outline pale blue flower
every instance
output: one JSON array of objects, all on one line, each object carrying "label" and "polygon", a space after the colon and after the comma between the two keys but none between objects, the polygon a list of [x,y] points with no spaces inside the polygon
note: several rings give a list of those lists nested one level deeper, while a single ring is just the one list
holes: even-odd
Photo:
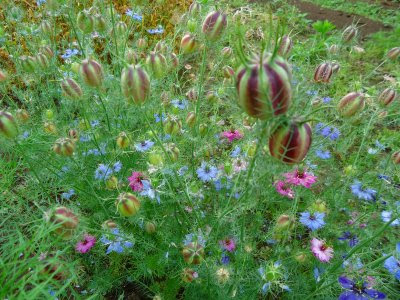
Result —
[{"label": "pale blue flower", "polygon": [[213,180],[211,179],[215,179],[218,173],[218,169],[215,166],[209,165],[205,162],[202,162],[201,167],[197,169],[197,172],[198,178],[204,182],[207,182]]},{"label": "pale blue flower", "polygon": [[299,221],[304,225],[313,231],[323,227],[325,224],[324,219],[325,215],[324,213],[316,212],[313,214],[307,211],[305,212],[300,213],[300,217]]},{"label": "pale blue flower", "polygon": [[357,198],[362,199],[368,201],[376,200],[376,190],[368,188],[366,189],[363,188],[361,183],[359,181],[355,181],[353,185],[351,185],[351,190],[354,196],[355,195]]},{"label": "pale blue flower", "polygon": [[134,12],[130,9],[128,9],[125,14],[128,16],[129,16],[133,19],[140,22],[143,20],[143,16],[141,14]]},{"label": "pale blue flower", "polygon": [[65,192],[61,194],[61,196],[64,200],[65,199],[69,200],[74,194],[75,196],[75,192],[74,189],[71,189],[67,192]]},{"label": "pale blue flower", "polygon": [[100,164],[98,168],[96,169],[95,174],[95,179],[100,180],[105,180],[109,178],[112,174],[113,173],[112,168],[103,164]]},{"label": "pale blue flower", "polygon": [[320,149],[317,149],[315,152],[316,156],[322,159],[327,159],[331,158],[331,154],[329,150],[324,151]]},{"label": "pale blue flower", "polygon": [[173,99],[171,102],[171,103],[173,106],[182,110],[186,108],[188,105],[188,101],[184,99],[183,100],[181,99]]},{"label": "pale blue flower", "polygon": [[150,149],[154,144],[155,143],[149,140],[145,140],[147,141],[142,141],[141,143],[135,144],[135,146],[136,150],[140,152],[144,152]]}]

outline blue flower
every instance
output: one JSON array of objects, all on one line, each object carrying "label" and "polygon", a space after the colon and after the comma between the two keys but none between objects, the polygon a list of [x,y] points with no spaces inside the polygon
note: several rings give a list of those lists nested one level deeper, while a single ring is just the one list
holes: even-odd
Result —
[{"label": "blue flower", "polygon": [[157,123],[161,121],[161,120],[164,121],[166,120],[166,116],[164,112],[163,114],[162,112],[161,117],[160,119],[160,115],[156,113],[154,114],[155,120],[156,124]]},{"label": "blue flower", "polygon": [[310,90],[306,91],[306,94],[312,96],[314,96],[318,94],[318,91],[315,91]]},{"label": "blue flower", "polygon": [[330,97],[323,97],[322,101],[324,102],[322,103],[328,103],[333,99]]},{"label": "blue flower", "polygon": [[90,124],[92,128],[99,126],[100,122],[97,120],[93,120],[89,122],[91,123]]},{"label": "blue flower", "polygon": [[122,166],[122,163],[119,161],[117,161],[113,166],[113,171],[117,173],[121,170]]},{"label": "blue flower", "polygon": [[105,180],[109,178],[112,174],[113,173],[112,168],[103,164],[100,164],[98,168],[96,169],[95,174],[95,178],[98,180]]},{"label": "blue flower", "polygon": [[241,152],[241,147],[237,145],[232,151],[230,155],[230,156],[234,158],[239,156]]},{"label": "blue flower", "polygon": [[120,234],[119,229],[117,228],[113,228],[111,232],[114,236],[113,235],[112,240],[108,239],[105,235],[102,236],[100,240],[104,245],[108,245],[107,249],[106,254],[108,254],[112,252],[121,253],[127,248],[129,248],[133,247],[134,243],[129,241],[128,242],[128,237],[124,234]]},{"label": "blue flower", "polygon": [[157,28],[153,29],[149,29],[146,31],[150,34],[162,34],[164,31],[163,27],[160,24]]},{"label": "blue flower", "polygon": [[368,289],[364,282],[356,283],[344,276],[340,276],[338,280],[343,289],[348,289],[339,296],[338,300],[366,300],[370,298],[375,299],[385,299],[386,295],[378,291],[372,289]]},{"label": "blue flower", "polygon": [[202,162],[201,167],[197,169],[197,172],[198,178],[204,182],[206,182],[210,181],[216,177],[218,173],[218,169],[214,166],[206,164],[208,163]]},{"label": "blue flower", "polygon": [[360,199],[362,199],[368,201],[375,201],[376,199],[376,190],[368,188],[369,189],[366,189],[362,188],[362,184],[358,181],[355,181],[353,185],[351,185],[351,190],[353,194],[354,195]]},{"label": "blue flower", "polygon": [[229,256],[225,254],[223,254],[221,258],[221,263],[225,265],[229,264],[230,260]]},{"label": "blue flower", "polygon": [[315,212],[312,216],[310,212],[306,211],[307,212],[303,212],[300,214],[301,216],[299,220],[301,223],[313,231],[323,227],[325,224],[324,219],[325,213]]},{"label": "blue flower", "polygon": [[315,128],[316,133],[321,135],[327,138],[329,137],[332,140],[336,140],[340,135],[341,134],[339,130],[335,127],[327,126],[323,123],[318,123]]},{"label": "blue flower", "polygon": [[80,141],[82,142],[86,142],[91,140],[91,139],[90,135],[86,134],[82,134],[80,137]]},{"label": "blue flower", "polygon": [[[388,223],[392,218],[392,211],[382,211],[381,216],[383,222]],[[400,221],[399,219],[395,219],[391,224],[391,226],[396,226],[400,225]]]},{"label": "blue flower", "polygon": [[184,166],[182,167],[178,170],[178,174],[181,176],[183,176],[188,170],[188,166]]},{"label": "blue flower", "polygon": [[36,2],[37,6],[41,6],[41,5],[46,3],[46,0],[37,0]]},{"label": "blue flower", "polygon": [[322,159],[327,159],[331,158],[331,154],[329,150],[324,151],[320,149],[317,149],[315,152],[316,156]]},{"label": "blue flower", "polygon": [[147,141],[142,141],[141,143],[135,144],[135,146],[136,150],[140,152],[144,152],[150,149],[154,144],[155,143],[149,140],[145,140]]},{"label": "blue flower", "polygon": [[153,189],[149,180],[141,180],[141,182],[143,186],[143,188],[140,194],[140,195],[145,196],[153,200],[156,199],[158,203],[160,203],[160,199],[159,195],[156,195],[156,193],[154,189]]},{"label": "blue flower", "polygon": [[[395,275],[395,278],[400,281],[400,260],[395,257],[396,256],[392,256],[388,258],[387,258],[384,263],[384,267],[392,274]],[[400,241],[398,244],[397,242],[396,249],[397,255],[400,255]]]},{"label": "blue flower", "polygon": [[143,16],[139,14],[134,12],[130,9],[128,9],[125,14],[128,16],[129,16],[133,19],[140,22],[143,20]]},{"label": "blue flower", "polygon": [[344,241],[348,240],[350,248],[351,247],[353,247],[359,243],[359,241],[356,235],[351,233],[349,231],[345,231],[342,236],[337,239],[340,240]]},{"label": "blue flower", "polygon": [[183,242],[183,243],[186,247],[187,245],[196,241],[197,243],[203,247],[205,247],[206,241],[202,234],[200,232],[196,234],[191,233],[186,235],[185,234],[185,238]]},{"label": "blue flower", "polygon": [[74,194],[75,196],[75,192],[74,189],[71,189],[67,192],[65,192],[61,194],[61,196],[64,200],[65,199],[69,200]]},{"label": "blue flower", "polygon": [[188,102],[187,100],[173,99],[171,102],[171,103],[173,106],[182,110],[186,108],[188,106]]},{"label": "blue flower", "polygon": [[61,57],[65,60],[77,55],[80,53],[79,50],[75,49],[66,49],[65,54],[61,55]]}]

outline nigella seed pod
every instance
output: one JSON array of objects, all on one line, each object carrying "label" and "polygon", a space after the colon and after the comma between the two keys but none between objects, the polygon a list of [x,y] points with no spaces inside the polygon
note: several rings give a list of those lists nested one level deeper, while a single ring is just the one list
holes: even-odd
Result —
[{"label": "nigella seed pod", "polygon": [[391,49],[390,49],[387,54],[387,57],[392,60],[394,60],[400,56],[400,47],[395,47]]},{"label": "nigella seed pod", "polygon": [[280,40],[279,45],[278,54],[283,57],[287,57],[291,51],[293,46],[293,42],[289,35],[284,35]]},{"label": "nigella seed pod", "polygon": [[272,156],[285,163],[289,164],[300,163],[305,157],[311,145],[312,139],[312,131],[310,125],[307,123],[299,124],[296,122],[292,122],[291,124],[287,124],[279,126],[271,135],[269,138],[269,149]]},{"label": "nigella seed pod", "polygon": [[328,52],[332,54],[336,54],[338,53],[340,49],[338,45],[334,44],[328,47]]},{"label": "nigella seed pod", "polygon": [[124,55],[125,61],[129,64],[135,65],[138,61],[138,57],[136,53],[133,49],[129,48],[127,48],[125,52],[125,57]]},{"label": "nigella seed pod", "polygon": [[178,160],[180,152],[179,148],[173,143],[170,143],[166,145],[166,150],[170,157],[172,161],[176,162]]},{"label": "nigella seed pod", "polygon": [[218,11],[214,11],[209,13],[204,20],[202,27],[202,31],[206,37],[208,39],[213,41],[219,39],[227,26],[227,18],[226,14],[224,14]]},{"label": "nigella seed pod", "polygon": [[4,111],[0,111],[0,131],[5,137],[10,138],[15,138],[18,134],[18,129],[17,124],[14,118],[11,113]]},{"label": "nigella seed pod", "polygon": [[156,78],[160,78],[164,75],[167,68],[167,63],[166,59],[164,55],[160,53],[151,52],[148,56],[146,60],[146,64],[148,68],[154,76]]},{"label": "nigella seed pod", "polygon": [[16,116],[19,121],[24,123],[27,122],[30,117],[28,112],[24,109],[18,109],[16,112]]},{"label": "nigella seed pod", "polygon": [[198,43],[194,37],[190,34],[185,34],[182,39],[180,44],[181,50],[183,54],[189,54],[194,52],[198,47]]},{"label": "nigella seed pod", "polygon": [[198,98],[198,94],[196,90],[196,89],[193,88],[191,89],[186,93],[186,98],[187,96],[188,100],[193,102],[197,100]]},{"label": "nigella seed pod", "polygon": [[47,69],[48,68],[50,64],[48,58],[45,54],[41,53],[39,53],[35,56],[35,60],[37,65],[38,66],[43,69]]},{"label": "nigella seed pod", "polygon": [[65,207],[62,206],[60,207],[55,208],[50,217],[49,221],[59,226],[55,230],[56,233],[65,238],[67,238],[71,236],[76,228],[78,227],[79,221],[78,217],[69,209]]},{"label": "nigella seed pod", "polygon": [[106,180],[106,188],[110,190],[113,190],[118,188],[118,183],[119,185],[118,178],[114,176],[111,176],[110,178]]},{"label": "nigella seed pod", "polygon": [[183,248],[182,253],[185,262],[189,264],[199,265],[204,259],[204,248],[199,243],[195,241],[188,244]]},{"label": "nigella seed pod", "polygon": [[122,216],[124,216],[128,217],[136,215],[140,208],[141,204],[138,198],[134,195],[130,193],[121,193],[118,197],[116,204],[118,210]]},{"label": "nigella seed pod", "polygon": [[164,129],[165,133],[173,135],[180,133],[182,126],[182,124],[180,120],[175,116],[169,115],[171,116],[168,116],[164,123]]},{"label": "nigella seed pod", "polygon": [[107,27],[106,22],[106,21],[103,16],[102,16],[98,14],[94,16],[94,29],[98,32],[100,33],[105,31]]},{"label": "nigella seed pod", "polygon": [[154,234],[156,231],[156,225],[152,222],[146,222],[145,227],[145,229],[146,233],[150,234]]},{"label": "nigella seed pod", "polygon": [[41,46],[39,49],[40,52],[46,55],[48,59],[51,59],[54,55],[54,54],[52,50],[49,46],[43,45],[45,46]]},{"label": "nigella seed pod", "polygon": [[184,268],[186,269],[183,269],[181,276],[183,282],[187,283],[191,283],[192,281],[198,277],[198,273],[195,271],[189,268]]},{"label": "nigella seed pod", "polygon": [[257,118],[266,119],[276,115],[284,114],[290,108],[292,95],[291,86],[291,73],[289,67],[282,58],[278,57],[272,61],[269,59],[263,60],[262,67],[258,64],[253,64],[248,67],[243,67],[238,70],[236,77],[236,87],[238,94],[238,100],[240,105],[245,111],[249,115]]},{"label": "nigella seed pod", "polygon": [[117,228],[117,224],[112,220],[107,220],[103,222],[102,227],[103,229],[107,230]]},{"label": "nigella seed pod", "polygon": [[125,132],[120,132],[118,136],[116,142],[117,146],[121,149],[125,149],[125,148],[129,147],[130,143],[130,140],[128,136]]},{"label": "nigella seed pod", "polygon": [[221,51],[221,53],[224,58],[228,58],[232,56],[233,51],[231,47],[224,47]]},{"label": "nigella seed pod", "polygon": [[94,19],[89,13],[85,11],[82,11],[78,13],[77,20],[77,25],[80,30],[85,33],[90,33],[93,31],[94,27],[95,20]]},{"label": "nigella seed pod", "polygon": [[68,132],[68,136],[74,143],[78,141],[79,137],[79,134],[77,130],[75,129],[70,129]]},{"label": "nigella seed pod", "polygon": [[378,98],[378,102],[384,106],[387,106],[391,104],[396,98],[397,94],[395,90],[390,88],[387,88],[381,92]]},{"label": "nigella seed pod", "polygon": [[57,154],[63,156],[72,156],[73,153],[75,149],[75,144],[72,139],[68,138],[61,138],[57,140],[53,146],[53,151]]},{"label": "nigella seed pod", "polygon": [[342,34],[342,38],[344,42],[349,42],[354,39],[357,35],[358,34],[358,30],[356,26],[352,25],[351,25],[346,28],[345,29]]},{"label": "nigella seed pod", "polygon": [[200,13],[201,9],[201,5],[195,0],[194,0],[191,5],[190,5],[188,10],[191,15],[196,15]]},{"label": "nigella seed pod", "polygon": [[169,56],[169,64],[171,69],[176,68],[179,66],[179,59],[175,53],[170,53]]},{"label": "nigella seed pod", "polygon": [[396,164],[400,164],[400,151],[397,151],[393,153],[392,156],[392,161]]},{"label": "nigella seed pod", "polygon": [[333,72],[331,63],[327,62],[323,63],[321,63],[316,69],[314,75],[314,81],[318,83],[322,82],[323,83],[329,83],[331,77]]},{"label": "nigella seed pod", "polygon": [[163,41],[158,41],[154,48],[154,52],[157,52],[165,54],[165,53],[168,49],[168,48],[167,44]]},{"label": "nigella seed pod", "polygon": [[22,56],[19,58],[21,66],[24,71],[28,73],[33,73],[37,67],[37,63],[35,57],[29,56]]},{"label": "nigella seed pod", "polygon": [[334,74],[339,72],[340,68],[340,65],[337,63],[332,63],[331,65],[332,69],[332,73]]},{"label": "nigella seed pod", "polygon": [[206,100],[210,102],[214,103],[218,101],[218,94],[216,92],[212,91],[208,91],[206,94]]},{"label": "nigella seed pod", "polygon": [[147,42],[144,38],[140,38],[136,41],[138,42],[136,43],[138,48],[143,50],[144,49],[147,47]]},{"label": "nigella seed pod", "polygon": [[196,116],[194,112],[189,112],[186,118],[186,123],[189,127],[193,127],[195,124],[196,120]]},{"label": "nigella seed pod", "polygon": [[223,69],[224,77],[228,79],[232,78],[233,76],[234,78],[235,72],[232,67],[228,66],[225,66]]},{"label": "nigella seed pod", "polygon": [[45,20],[43,20],[40,25],[40,31],[44,34],[49,35],[51,34],[53,29],[49,21]]},{"label": "nigella seed pod", "polygon": [[365,98],[364,94],[357,92],[353,92],[349,93],[340,100],[338,104],[337,108],[340,114],[345,117],[350,117],[360,112],[364,109],[365,105]]},{"label": "nigella seed pod", "polygon": [[78,99],[82,97],[83,93],[81,88],[79,84],[74,80],[70,78],[65,78],[61,83],[61,89],[62,91],[65,96],[71,99]]},{"label": "nigella seed pod", "polygon": [[81,64],[79,70],[79,72],[82,78],[87,85],[94,87],[98,87],[102,84],[104,76],[102,66],[96,61],[92,59],[86,59],[81,62]]},{"label": "nigella seed pod", "polygon": [[8,78],[7,73],[4,71],[0,69],[0,83],[1,83],[7,80]]},{"label": "nigella seed pod", "polygon": [[130,65],[123,69],[121,76],[121,87],[122,91],[128,102],[131,102],[136,104],[140,104],[145,102],[149,95],[150,91],[150,79],[148,75],[145,70],[138,65],[136,66]]},{"label": "nigella seed pod", "polygon": [[126,35],[128,29],[127,25],[123,21],[119,21],[115,26],[113,31],[112,34],[116,34],[114,35],[118,38],[122,37]]}]

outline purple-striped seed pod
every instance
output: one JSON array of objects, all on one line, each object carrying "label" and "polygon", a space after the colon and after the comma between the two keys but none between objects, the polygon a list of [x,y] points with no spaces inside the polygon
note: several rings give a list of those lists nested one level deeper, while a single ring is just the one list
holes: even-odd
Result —
[{"label": "purple-striped seed pod", "polygon": [[117,138],[116,142],[117,146],[121,149],[123,149],[127,148],[130,144],[130,140],[128,136],[125,132],[120,132]]},{"label": "purple-striped seed pod", "polygon": [[116,203],[117,208],[121,215],[124,216],[128,217],[136,215],[140,208],[141,204],[138,198],[134,195],[130,193],[121,193],[118,197]]},{"label": "purple-striped seed pod", "polygon": [[396,164],[400,164],[400,151],[397,151],[393,153],[392,156],[392,161]]},{"label": "purple-striped seed pod", "polygon": [[202,25],[202,31],[205,35],[207,39],[212,40],[216,40],[220,38],[223,32],[227,26],[227,18],[226,14],[224,14],[218,11],[214,11],[209,13],[204,20],[204,21]]},{"label": "purple-striped seed pod", "polygon": [[113,229],[118,227],[116,223],[112,220],[107,220],[105,221],[104,221],[101,227],[106,230],[108,230]]},{"label": "purple-striped seed pod", "polygon": [[365,105],[365,95],[361,93],[357,92],[353,92],[349,93],[340,100],[338,104],[337,108],[340,114],[345,117],[350,117],[360,112],[364,109]]},{"label": "purple-striped seed pod", "polygon": [[218,94],[214,91],[207,91],[206,94],[206,100],[212,103],[213,103],[217,102],[218,98]]},{"label": "purple-striped seed pod", "polygon": [[392,60],[394,60],[400,56],[400,47],[395,47],[391,49],[390,49],[387,54],[387,57]]},{"label": "purple-striped seed pod", "polygon": [[154,52],[157,52],[165,54],[165,53],[168,49],[168,45],[163,41],[158,41],[155,46],[154,48]]},{"label": "purple-striped seed pod", "polygon": [[192,88],[186,93],[186,98],[187,96],[188,100],[193,101],[191,102],[197,101],[198,97],[198,95],[196,89]]},{"label": "purple-striped seed pod", "polygon": [[57,132],[57,128],[53,122],[45,122],[43,126],[44,126],[44,131],[49,134],[56,134]]},{"label": "purple-striped seed pod", "polygon": [[190,5],[188,10],[190,14],[195,15],[200,13],[201,9],[201,5],[195,0],[194,0],[191,5]]},{"label": "purple-striped seed pod", "polygon": [[378,117],[381,119],[383,119],[387,117],[388,113],[387,111],[381,111],[380,113],[379,111]]},{"label": "purple-striped seed pod", "polygon": [[318,83],[322,82],[323,83],[329,83],[331,77],[333,72],[331,63],[327,62],[323,62],[325,63],[321,63],[316,69],[314,75],[314,81]]},{"label": "purple-striped seed pod", "polygon": [[383,105],[386,106],[390,105],[396,98],[397,94],[395,90],[390,88],[386,88],[386,89],[382,91],[378,97],[378,102]]},{"label": "purple-striped seed pod", "polygon": [[278,54],[283,57],[287,57],[291,51],[293,46],[293,42],[289,35],[284,35],[280,40],[279,45]]},{"label": "purple-striped seed pod", "polygon": [[17,136],[18,134],[18,129],[17,124],[14,118],[11,113],[4,111],[0,111],[0,131],[5,137],[9,138],[13,138]]},{"label": "purple-striped seed pod", "polygon": [[143,50],[144,49],[147,47],[147,43],[146,39],[142,38],[140,38],[138,39],[136,44],[138,48]]},{"label": "purple-striped seed pod", "polygon": [[299,124],[295,122],[290,123],[292,124],[287,124],[280,126],[273,132],[269,138],[269,149],[272,156],[285,163],[290,164],[300,163],[305,157],[311,145],[312,139],[312,131],[310,125],[307,123]]},{"label": "purple-striped seed pod", "polygon": [[356,26],[355,25],[351,25],[347,27],[346,27],[342,34],[342,38],[344,42],[349,42],[354,39],[357,35],[358,34],[358,30]]},{"label": "purple-striped seed pod", "polygon": [[103,79],[104,78],[103,69],[101,65],[96,61],[92,59],[86,59],[81,62],[81,64],[79,70],[79,72],[82,78],[87,85],[94,87],[98,87],[102,85]]},{"label": "purple-striped seed pod", "polygon": [[230,47],[224,47],[221,51],[221,53],[224,58],[228,58],[232,56],[233,52],[232,48]]},{"label": "purple-striped seed pod", "polygon": [[136,66],[130,65],[123,69],[121,76],[121,87],[122,91],[128,102],[139,104],[144,103],[148,97],[150,93],[150,79],[148,75],[145,70],[138,65]]},{"label": "purple-striped seed pod", "polygon": [[168,67],[167,61],[164,55],[160,53],[152,52],[148,55],[148,56],[146,60],[146,64],[148,68],[154,76],[156,78],[161,78],[165,73]]},{"label": "purple-striped seed pod", "polygon": [[273,61],[267,60],[262,66],[255,64],[245,67],[240,68],[237,74],[236,87],[238,94],[238,100],[240,105],[245,111],[249,115],[257,118],[266,119],[276,115],[284,114],[290,108],[292,95],[291,86],[291,79],[290,69],[286,69],[287,65],[280,63],[278,59]]},{"label": "purple-striped seed pod", "polygon": [[115,24],[115,34],[117,38],[121,37],[126,35],[128,28],[125,22],[121,21],[120,21]]},{"label": "purple-striped seed pod", "polygon": [[39,52],[40,52],[44,54],[50,59],[54,56],[54,54],[52,50],[49,46],[45,45],[44,45],[39,48]]},{"label": "purple-striped seed pod", "polygon": [[189,112],[187,115],[186,119],[186,123],[189,127],[193,127],[195,124],[196,120],[196,116],[194,112]]},{"label": "purple-striped seed pod", "polygon": [[339,52],[340,48],[337,44],[333,44],[334,45],[330,45],[328,48],[328,52],[332,54],[337,54]]},{"label": "purple-striped seed pod", "polygon": [[8,78],[7,73],[4,71],[0,69],[0,83],[6,81]]},{"label": "purple-striped seed pod", "polygon": [[79,134],[77,130],[75,129],[71,129],[69,130],[68,131],[68,136],[74,143],[78,141],[79,137]]},{"label": "purple-striped seed pod", "polygon": [[195,279],[199,276],[198,275],[197,272],[192,269],[188,268],[184,268],[182,271],[181,277],[182,281],[186,283],[190,283]]},{"label": "purple-striped seed pod", "polygon": [[235,72],[232,67],[228,66],[225,66],[223,69],[223,73],[225,78],[229,79],[233,77],[234,77],[235,73]]},{"label": "purple-striped seed pod", "polygon": [[339,72],[340,70],[340,65],[337,63],[332,63],[331,65],[332,69],[332,73],[334,74]]},{"label": "purple-striped seed pod", "polygon": [[61,206],[60,207],[56,207],[52,213],[49,220],[58,226],[55,231],[58,234],[65,238],[67,238],[71,236],[74,231],[78,226],[79,222],[79,220],[75,213],[74,213],[69,209],[65,207]]},{"label": "purple-striped seed pod", "polygon": [[78,13],[77,20],[77,25],[80,30],[85,33],[90,33],[93,31],[94,27],[95,20],[94,19],[89,13],[85,11],[82,11]]},{"label": "purple-striped seed pod", "polygon": [[61,83],[61,87],[63,94],[67,97],[71,99],[78,99],[82,97],[83,93],[81,88],[79,84],[74,80],[70,78],[65,78]]},{"label": "purple-striped seed pod", "polygon": [[36,58],[31,56],[22,56],[19,58],[21,66],[24,71],[28,73],[33,73],[37,67],[37,65]]},{"label": "purple-striped seed pod", "polygon": [[182,127],[182,123],[181,122],[176,116],[170,115],[169,115],[165,121],[163,126],[165,133],[173,135],[175,135],[181,132]]},{"label": "purple-striped seed pod", "polygon": [[182,39],[180,44],[181,50],[183,54],[189,54],[195,51],[198,47],[198,43],[194,37],[190,34],[185,34]]},{"label": "purple-striped seed pod", "polygon": [[63,156],[72,156],[73,153],[75,149],[75,143],[69,138],[61,138],[57,140],[53,146],[53,151],[57,154]]},{"label": "purple-striped seed pod", "polygon": [[105,31],[107,27],[106,21],[104,17],[102,15],[98,14],[97,13],[94,17],[94,28],[97,32],[101,33]]},{"label": "purple-striped seed pod", "polygon": [[139,60],[138,56],[134,50],[130,48],[127,48],[125,52],[124,58],[127,63],[130,64],[135,65]]},{"label": "purple-striped seed pod", "polygon": [[40,25],[40,31],[44,34],[49,35],[51,34],[53,29],[49,21],[45,20],[43,20]]},{"label": "purple-striped seed pod", "polygon": [[186,244],[182,251],[183,258],[186,263],[191,264],[197,265],[201,263],[203,261],[204,257],[204,249],[202,245],[201,245],[196,241]]},{"label": "purple-striped seed pod", "polygon": [[28,121],[30,117],[29,114],[26,109],[18,109],[16,112],[16,116],[19,121],[23,123],[27,122]]},{"label": "purple-striped seed pod", "polygon": [[171,69],[177,68],[179,65],[179,59],[177,55],[173,52],[169,54],[169,64]]},{"label": "purple-striped seed pod", "polygon": [[50,63],[48,58],[45,54],[41,53],[39,53],[35,56],[35,60],[37,65],[38,66],[43,69],[47,69],[49,67]]}]

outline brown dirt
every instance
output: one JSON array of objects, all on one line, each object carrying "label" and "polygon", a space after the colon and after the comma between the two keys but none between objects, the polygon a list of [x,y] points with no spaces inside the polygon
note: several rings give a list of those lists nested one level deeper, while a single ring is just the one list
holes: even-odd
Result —
[{"label": "brown dirt", "polygon": [[377,4],[382,6],[382,8],[395,10],[400,8],[400,1],[396,0],[350,0],[350,2],[359,2],[357,1],[366,2],[372,4]]}]

